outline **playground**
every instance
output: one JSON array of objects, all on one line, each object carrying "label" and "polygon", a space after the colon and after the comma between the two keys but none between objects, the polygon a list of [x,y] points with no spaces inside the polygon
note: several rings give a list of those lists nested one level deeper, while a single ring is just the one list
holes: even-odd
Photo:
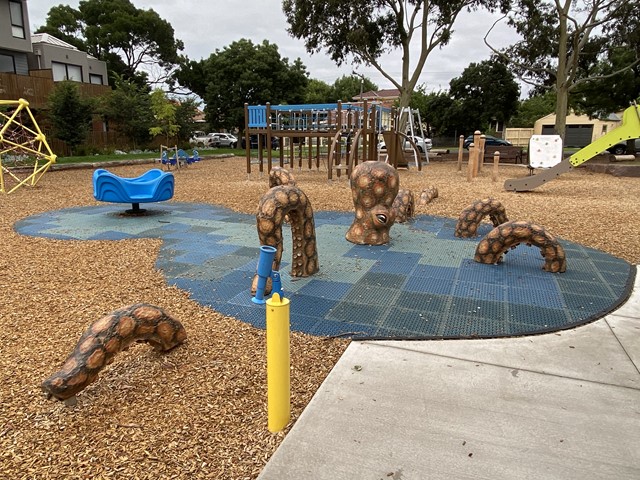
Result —
[{"label": "playground", "polygon": [[[0,322],[3,340],[0,369],[4,384],[1,390],[0,444],[3,454],[2,477],[77,478],[119,476],[125,478],[256,478],[285,435],[267,432],[266,404],[265,331],[215,308],[213,290],[209,307],[195,293],[196,271],[183,271],[173,277],[167,273],[177,265],[203,264],[206,260],[205,242],[198,243],[195,232],[208,236],[211,219],[191,205],[199,205],[217,221],[228,221],[226,235],[242,237],[247,244],[256,243],[255,216],[258,203],[268,188],[268,176],[256,170],[247,175],[245,158],[204,160],[175,172],[175,191],[171,201],[146,205],[145,235],[111,228],[128,205],[98,203],[92,196],[92,169],[48,171],[35,188],[22,188],[0,199],[0,239],[3,244]],[[578,250],[605,256],[604,262],[620,266],[640,264],[640,236],[637,213],[640,184],[637,178],[617,177],[576,168],[531,192],[504,191],[504,181],[529,175],[523,165],[500,165],[495,182],[488,167],[469,183],[465,171],[458,171],[456,163],[431,161],[420,173],[415,167],[399,171],[401,187],[418,193],[434,184],[440,195],[427,205],[416,205],[416,222],[391,227],[391,243],[400,243],[425,215],[453,226],[461,211],[476,199],[494,197],[504,205],[509,219],[534,222],[549,229],[567,247],[567,273],[555,274],[540,271],[543,261],[537,248],[521,245],[507,255],[503,265],[520,261],[525,251],[539,279],[557,279],[581,269]],[[115,308],[142,302],[159,305],[185,326],[187,343],[162,356],[145,345],[135,345],[120,354],[80,396],[74,408],[44,399],[39,384],[63,362],[87,326]],[[292,332],[292,421],[296,420],[351,340],[345,331]],[[346,175],[328,182],[326,170],[291,169],[298,186],[306,193],[317,217],[316,226],[330,225],[336,245],[343,243],[349,217],[353,217],[353,201]],[[591,284],[608,285],[600,271],[591,279],[574,279],[572,287],[585,283],[584,297],[595,294]],[[111,168],[120,177],[137,177],[148,171],[150,164]],[[328,255],[317,237],[321,268],[340,261]],[[157,233],[169,226],[177,208],[182,218],[168,235]],[[330,299],[332,278],[323,278]],[[192,232],[181,229],[189,217]],[[283,262],[291,257],[285,245]],[[468,329],[463,336],[483,333]],[[449,242],[473,243],[452,237]],[[483,233],[491,226],[485,218]],[[284,237],[291,237],[285,226]]]}]

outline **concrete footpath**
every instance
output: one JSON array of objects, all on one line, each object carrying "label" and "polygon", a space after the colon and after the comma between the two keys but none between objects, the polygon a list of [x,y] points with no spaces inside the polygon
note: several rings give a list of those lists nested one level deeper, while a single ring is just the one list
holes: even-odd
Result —
[{"label": "concrete footpath", "polygon": [[620,309],[593,323],[571,330],[530,337],[483,340],[431,341],[376,341],[352,342],[261,473],[259,480],[302,480],[527,479],[640,479],[640,282],[637,276],[632,297]]}]

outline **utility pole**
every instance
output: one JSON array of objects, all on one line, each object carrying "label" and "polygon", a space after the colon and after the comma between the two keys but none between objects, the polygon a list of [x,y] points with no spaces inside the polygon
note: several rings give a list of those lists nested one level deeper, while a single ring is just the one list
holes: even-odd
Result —
[{"label": "utility pole", "polygon": [[363,93],[363,89],[364,75],[360,74],[355,71],[352,71],[352,74],[359,77],[360,79],[360,93],[359,98],[360,102],[363,102],[363,97],[362,99]]}]

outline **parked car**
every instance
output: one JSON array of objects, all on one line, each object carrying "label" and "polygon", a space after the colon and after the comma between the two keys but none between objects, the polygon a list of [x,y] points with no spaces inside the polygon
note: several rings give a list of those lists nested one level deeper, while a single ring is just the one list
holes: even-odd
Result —
[{"label": "parked car", "polygon": [[238,144],[237,138],[233,135],[226,133],[214,133],[211,139],[211,146],[215,147],[236,148]]},{"label": "parked car", "polygon": [[[622,155],[626,153],[627,149],[627,141],[622,141],[606,149],[609,152],[615,155]],[[640,138],[636,138],[634,141],[635,149],[634,154],[640,154]]]},{"label": "parked car", "polygon": [[[424,138],[417,136],[413,136],[413,140],[416,146],[421,153],[423,153],[432,149],[432,140],[428,138]],[[381,151],[386,150],[386,145],[384,141],[383,141],[378,144],[378,150]],[[404,147],[405,150],[413,148],[408,140],[405,140]]]},{"label": "parked car", "polygon": [[206,147],[211,147],[214,133],[210,133],[206,134],[202,131],[195,131],[189,141],[190,144],[201,148]]},{"label": "parked car", "polygon": [[[250,136],[250,149],[258,149],[258,135],[254,134]],[[278,137],[271,137],[271,150],[277,150],[280,146],[280,142]],[[241,148],[246,148],[246,141],[244,135],[241,140]],[[264,149],[266,146],[266,136],[261,136],[263,145],[262,146]]]},{"label": "parked car", "polygon": [[[506,140],[498,138],[489,135],[485,135],[485,146],[512,146],[512,143]],[[463,145],[464,149],[468,149],[470,144],[474,142],[474,135],[470,135],[465,138]]]}]

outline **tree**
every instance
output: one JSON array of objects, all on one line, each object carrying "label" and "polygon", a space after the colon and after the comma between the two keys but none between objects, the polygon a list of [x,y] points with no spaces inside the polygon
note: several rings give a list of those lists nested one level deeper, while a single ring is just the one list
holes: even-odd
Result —
[{"label": "tree", "polygon": [[153,126],[149,129],[149,133],[153,136],[164,135],[168,145],[170,139],[178,133],[179,127],[176,121],[176,106],[168,99],[163,91],[159,89],[155,89],[150,95],[151,101],[151,109],[154,118],[153,122]]},{"label": "tree", "polygon": [[466,112],[465,124],[458,127],[464,127],[467,132],[472,132],[478,129],[485,131],[497,123],[503,125],[517,111],[520,89],[513,76],[504,63],[494,58],[494,59],[477,63],[472,63],[465,69],[460,77],[455,78],[450,81],[450,94],[452,98],[459,101],[462,108]]},{"label": "tree", "polygon": [[179,142],[186,143],[196,129],[196,125],[194,118],[197,113],[198,101],[194,98],[179,99],[176,105],[176,122],[178,129],[177,137]]},{"label": "tree", "polygon": [[346,102],[350,102],[361,93],[378,90],[378,86],[365,76],[359,76],[354,74],[349,76],[344,75],[341,77],[335,80],[333,87],[333,95],[334,101],[341,100]]},{"label": "tree", "polygon": [[244,102],[251,104],[303,104],[308,81],[306,68],[298,58],[291,65],[288,59],[280,56],[277,45],[265,41],[255,46],[250,40],[241,39],[220,50],[217,50],[206,59],[199,62],[189,61],[176,74],[176,80],[204,100],[206,120],[214,129],[244,130]]},{"label": "tree", "polygon": [[532,128],[538,119],[554,112],[555,110],[556,94],[552,91],[548,91],[540,95],[533,96],[528,99],[521,101],[516,114],[512,117],[508,123],[510,127],[523,128]]},{"label": "tree", "polygon": [[465,130],[460,126],[464,121],[464,116],[461,115],[462,109],[460,102],[452,98],[448,92],[441,91],[426,94],[424,84],[417,88],[412,97],[411,104],[411,108],[418,109],[422,120],[427,126],[427,131],[429,136],[456,136]]},{"label": "tree", "polygon": [[90,128],[92,119],[92,104],[90,100],[81,97],[77,83],[70,81],[63,81],[57,83],[54,89],[48,97],[48,116],[53,128],[53,136],[65,142],[70,148],[73,155],[73,148],[81,144],[86,138]]},{"label": "tree", "polygon": [[114,81],[114,89],[102,99],[100,110],[107,123],[121,133],[131,141],[134,148],[146,143],[150,138],[149,130],[152,124],[151,100],[147,86],[143,87],[130,80],[126,80],[122,76],[116,75]]},{"label": "tree", "polygon": [[51,8],[47,15],[46,24],[37,29],[36,33],[47,33],[68,43],[83,51],[87,51],[88,47],[83,36],[83,24],[80,16],[80,12],[68,5],[61,4]]},{"label": "tree", "polygon": [[138,9],[128,0],[81,0],[77,10],[67,6],[60,5],[51,9],[48,14],[46,24],[36,31],[49,33],[59,37],[98,58],[107,62],[109,70],[117,72],[129,79],[135,78],[139,81],[144,81],[152,74],[151,82],[157,83],[167,80],[174,66],[181,61],[178,52],[184,49],[182,41],[175,39],[173,27],[153,10]]},{"label": "tree", "polygon": [[[506,6],[507,0],[492,2],[485,0],[352,0],[348,2],[341,0],[283,0],[282,8],[290,27],[288,31],[295,38],[304,40],[307,51],[313,53],[325,50],[338,65],[351,61],[356,64],[371,65],[400,91],[399,107],[409,106],[411,96],[431,52],[446,45],[450,40],[457,17],[464,10],[473,10],[483,6],[493,9]],[[382,55],[399,49],[402,60],[402,70],[399,77],[395,77],[379,62]],[[417,58],[412,58],[412,42],[419,45]]]},{"label": "tree", "polygon": [[614,76],[608,76],[613,72],[621,69],[624,65],[628,65],[633,59],[635,55],[634,50],[619,50],[612,53],[610,57],[602,60],[595,64],[589,72],[595,78],[579,85],[575,88],[570,99],[570,104],[577,112],[584,113],[592,117],[605,118],[610,114],[624,109],[629,106],[629,102],[640,97],[640,64],[636,64],[634,67]]},{"label": "tree", "polygon": [[322,81],[314,79],[310,79],[307,86],[304,97],[304,104],[317,104],[333,102],[334,98],[333,90],[332,86]]},{"label": "tree", "polygon": [[[607,75],[581,76],[586,70],[580,65],[584,54],[589,52],[589,45],[600,36],[606,40],[600,42],[601,50],[597,53],[604,55],[628,41],[637,32],[637,22],[632,29],[621,28],[618,23],[627,16],[633,16],[633,9],[626,0],[514,0],[512,11],[505,17],[509,25],[513,26],[522,39],[507,49],[499,50],[491,46],[488,41],[490,30],[485,37],[485,43],[509,62],[523,80],[534,85],[555,89],[556,98],[556,133],[564,138],[566,127],[566,118],[569,106],[569,95],[581,84],[595,78],[612,77],[632,67],[638,62],[637,56],[631,63]],[[611,36],[607,42],[606,32],[617,32],[617,36]]]}]

